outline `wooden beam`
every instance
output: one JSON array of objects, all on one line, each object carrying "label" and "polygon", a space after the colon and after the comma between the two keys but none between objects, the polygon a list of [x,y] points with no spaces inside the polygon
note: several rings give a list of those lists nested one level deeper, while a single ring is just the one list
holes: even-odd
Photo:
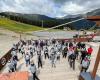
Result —
[{"label": "wooden beam", "polygon": [[94,67],[91,75],[93,79],[94,80],[95,80],[96,75],[99,64],[100,60],[100,47],[99,45],[99,50],[97,55]]}]

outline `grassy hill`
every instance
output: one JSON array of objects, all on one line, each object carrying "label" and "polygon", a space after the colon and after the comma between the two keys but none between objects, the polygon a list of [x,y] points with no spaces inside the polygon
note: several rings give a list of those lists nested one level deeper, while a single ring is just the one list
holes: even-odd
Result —
[{"label": "grassy hill", "polygon": [[16,32],[22,32],[33,31],[42,30],[44,29],[36,26],[34,26],[27,24],[22,23],[11,20],[10,20],[6,18],[0,18],[0,27],[6,29]]}]

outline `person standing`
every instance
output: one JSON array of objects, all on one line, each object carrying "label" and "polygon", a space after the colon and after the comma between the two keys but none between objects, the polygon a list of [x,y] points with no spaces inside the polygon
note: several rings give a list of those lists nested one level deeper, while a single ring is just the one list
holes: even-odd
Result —
[{"label": "person standing", "polygon": [[21,48],[22,57],[24,54],[25,56],[25,50],[23,45]]},{"label": "person standing", "polygon": [[41,67],[42,69],[42,58],[41,51],[42,50],[38,51],[37,55],[38,61],[38,68]]},{"label": "person standing", "polygon": [[36,64],[35,66],[34,61],[31,61],[30,68],[30,70],[33,76],[33,80],[38,79],[36,80],[41,80],[37,77],[36,73],[37,69],[36,68]]},{"label": "person standing", "polygon": [[87,51],[88,56],[92,56],[91,55],[93,51],[93,50],[92,46],[90,46]]},{"label": "person standing", "polygon": [[86,47],[84,45],[81,49],[81,64],[82,62],[86,56],[87,54]]},{"label": "person standing", "polygon": [[30,47],[30,51],[31,59],[33,57],[33,53],[34,51],[32,47]]},{"label": "person standing", "polygon": [[12,59],[9,60],[7,65],[9,69],[7,70],[10,72],[14,72],[14,65],[12,61]]},{"label": "person standing", "polygon": [[13,58],[13,61],[12,62],[14,67],[14,71],[18,70],[17,69],[17,60]]},{"label": "person standing", "polygon": [[54,53],[50,55],[50,59],[51,61],[52,67],[56,67],[56,63],[55,65],[56,61],[56,55]]},{"label": "person standing", "polygon": [[26,52],[25,59],[26,65],[27,67],[30,63],[30,55],[27,53]]},{"label": "person standing", "polygon": [[69,57],[70,61],[69,59],[70,67],[74,69],[72,70],[75,70],[75,61],[76,57],[75,53],[72,53]]},{"label": "person standing", "polygon": [[15,58],[18,62],[18,58],[17,53],[15,49],[14,48],[11,52],[12,58]]},{"label": "person standing", "polygon": [[70,55],[74,53],[74,50],[71,48],[69,48],[68,51],[68,63],[70,60]]},{"label": "person standing", "polygon": [[47,56],[49,60],[49,57],[47,45],[45,49],[44,50],[44,54],[46,60]]},{"label": "person standing", "polygon": [[60,56],[61,52],[59,50],[57,53],[57,60],[61,61],[60,60]]},{"label": "person standing", "polygon": [[51,51],[50,58],[52,67],[56,67],[56,56],[54,48],[52,46],[50,53]]},{"label": "person standing", "polygon": [[86,72],[89,66],[90,62],[90,61],[86,56],[82,62],[81,67],[82,65],[81,72],[85,71]]},{"label": "person standing", "polygon": [[63,58],[66,58],[67,56],[68,49],[67,46],[64,48],[63,54]]}]

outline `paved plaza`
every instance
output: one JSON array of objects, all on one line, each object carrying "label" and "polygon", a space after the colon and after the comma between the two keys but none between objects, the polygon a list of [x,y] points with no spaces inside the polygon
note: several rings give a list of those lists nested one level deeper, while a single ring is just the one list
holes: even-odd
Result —
[{"label": "paved plaza", "polygon": [[[36,71],[38,72],[38,76],[40,79],[41,80],[67,80],[65,79],[70,80],[78,80],[79,72],[80,74],[79,66],[80,64],[78,60],[76,60],[75,66],[75,70],[72,70],[69,65],[67,58],[66,59],[62,58],[62,57],[61,55],[61,60],[56,62],[56,68],[52,68],[51,65],[50,60],[46,59],[46,61],[43,57],[43,68],[40,68]],[[96,54],[97,54],[100,43],[96,43],[90,42],[92,43],[86,43],[88,48],[89,45],[92,45],[94,50],[92,56],[91,64],[88,70],[89,71],[91,72],[92,71],[96,56]],[[18,62],[18,67],[17,65],[18,71],[29,71],[29,67],[26,67],[25,62],[25,60],[20,53],[18,53],[18,57],[20,60]],[[34,60],[34,61],[37,67],[37,55],[33,55],[35,56],[30,60]],[[8,69],[7,64],[4,69],[3,68],[2,73],[7,73],[8,71]],[[97,74],[100,76],[100,64],[99,67]],[[30,73],[30,80],[32,80],[31,75]]]}]

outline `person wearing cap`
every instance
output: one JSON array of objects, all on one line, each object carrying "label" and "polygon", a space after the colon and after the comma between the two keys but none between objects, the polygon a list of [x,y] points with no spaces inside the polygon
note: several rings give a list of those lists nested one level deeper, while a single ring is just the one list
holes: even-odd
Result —
[{"label": "person wearing cap", "polygon": [[37,69],[36,70],[36,65],[35,65],[33,60],[32,59],[30,66],[30,70],[33,76],[33,80],[36,80],[34,79],[41,80],[37,77],[36,73]]},{"label": "person wearing cap", "polygon": [[7,67],[8,65],[8,71],[10,72],[14,72],[14,65],[12,61],[12,60],[11,58],[8,62]]}]

